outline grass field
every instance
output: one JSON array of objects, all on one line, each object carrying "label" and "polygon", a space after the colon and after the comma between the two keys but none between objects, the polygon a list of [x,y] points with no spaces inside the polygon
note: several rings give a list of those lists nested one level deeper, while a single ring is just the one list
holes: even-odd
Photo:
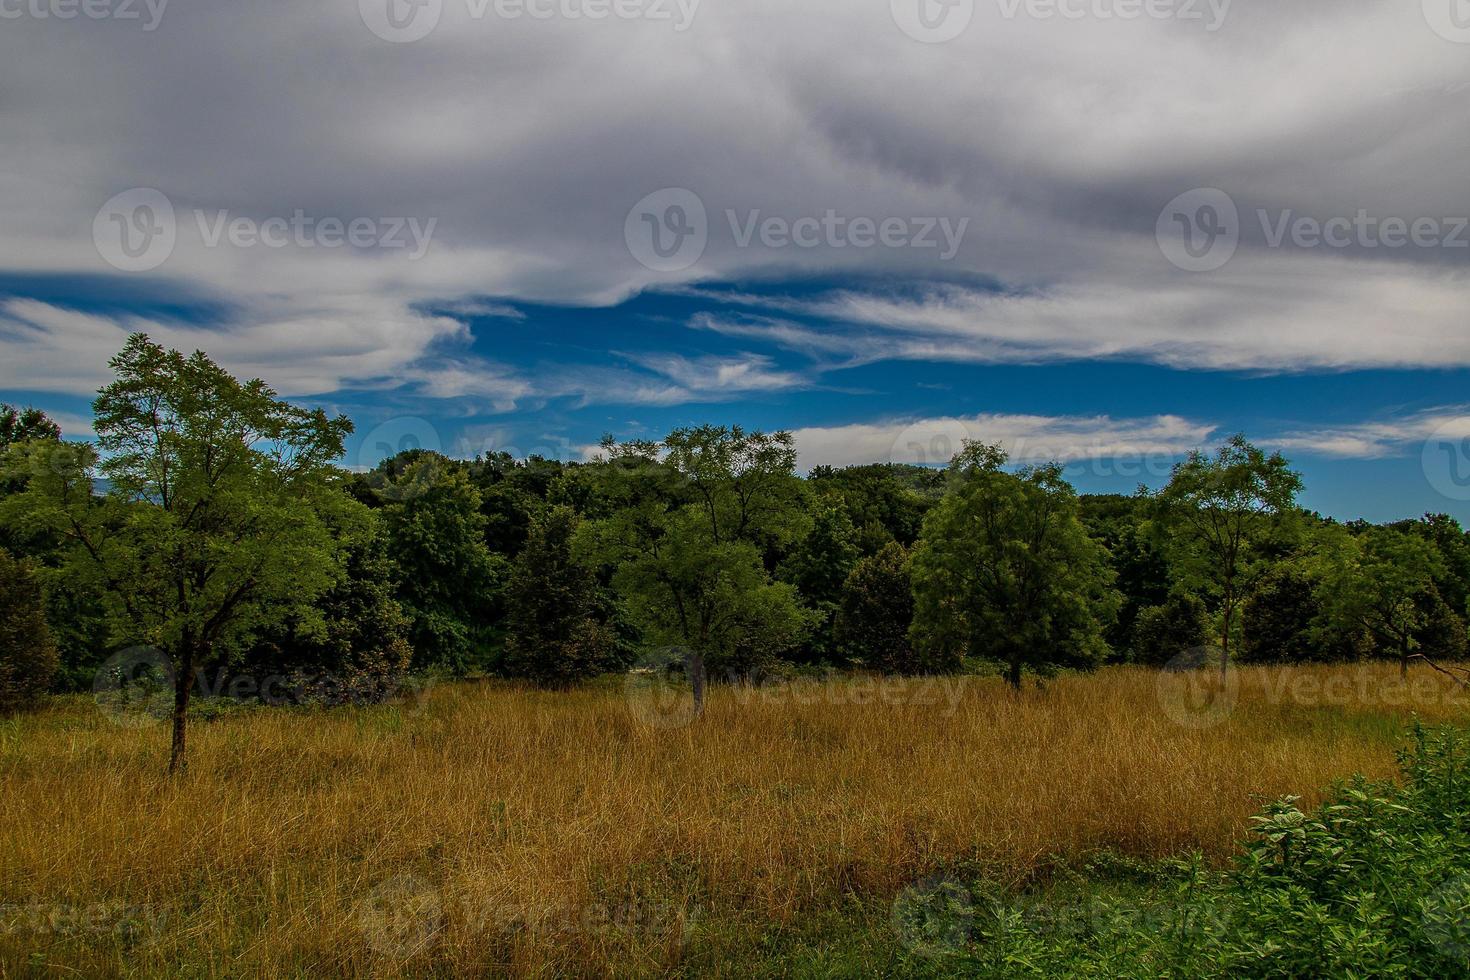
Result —
[{"label": "grass field", "polygon": [[1447,679],[1418,667],[1404,683],[1393,665],[1295,668],[1240,668],[1221,689],[1213,675],[1164,675],[1128,667],[1066,677],[1012,696],[997,679],[807,681],[768,689],[715,688],[705,718],[693,723],[656,686],[612,680],[578,692],[550,694],[497,683],[443,685],[402,704],[328,710],[262,709],[229,712],[192,726],[190,772],[169,780],[164,725],[121,723],[88,699],[60,700],[41,713],[0,721],[0,975],[289,976],[483,973],[516,975],[710,973],[840,973],[903,963],[904,947],[887,923],[894,897],[936,872],[960,873],[1021,894],[1099,858],[1148,861],[1195,851],[1224,862],[1265,797],[1299,793],[1309,805],[1336,779],[1357,772],[1380,778],[1394,773],[1394,751],[1409,720],[1463,720],[1467,703]]}]

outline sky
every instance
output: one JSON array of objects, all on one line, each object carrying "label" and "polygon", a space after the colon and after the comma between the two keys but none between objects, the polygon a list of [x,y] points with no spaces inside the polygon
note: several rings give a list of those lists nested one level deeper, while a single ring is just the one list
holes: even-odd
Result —
[{"label": "sky", "polygon": [[1019,462],[1059,459],[1082,491],[1121,492],[1161,484],[1180,455],[1239,433],[1288,455],[1305,477],[1304,505],[1335,517],[1391,520],[1431,511],[1470,516],[1470,0],[313,0],[0,0],[0,400],[45,408],[72,438],[90,438],[90,400],[131,330],[213,358],[297,402],[351,415],[357,425],[343,464],[360,467],[413,445],[466,457],[493,450],[578,460],[604,435],[658,438],[674,426],[712,422],[793,431],[802,467],[888,461],[940,463],[966,438],[1002,442]]}]

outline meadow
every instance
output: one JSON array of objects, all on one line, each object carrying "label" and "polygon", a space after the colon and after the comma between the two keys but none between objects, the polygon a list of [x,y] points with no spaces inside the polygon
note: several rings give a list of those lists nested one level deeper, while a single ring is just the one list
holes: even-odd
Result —
[{"label": "meadow", "polygon": [[1349,773],[1390,779],[1407,724],[1464,720],[1467,698],[1449,678],[1418,667],[1404,681],[1393,664],[1236,668],[1223,688],[1214,673],[1170,674],[1126,666],[1056,678],[1013,694],[998,677],[899,680],[840,676],[757,688],[713,687],[704,718],[690,719],[679,692],[630,676],[563,693],[493,681],[444,683],[395,704],[327,709],[250,708],[216,712],[192,726],[188,772],[167,777],[168,727],[73,696],[0,722],[0,976],[690,975],[920,969],[890,925],[894,899],[935,874],[958,874],[1018,895],[1055,886],[1089,865],[1147,863],[1197,853],[1209,866],[1227,863],[1264,800],[1292,793],[1307,807]]}]

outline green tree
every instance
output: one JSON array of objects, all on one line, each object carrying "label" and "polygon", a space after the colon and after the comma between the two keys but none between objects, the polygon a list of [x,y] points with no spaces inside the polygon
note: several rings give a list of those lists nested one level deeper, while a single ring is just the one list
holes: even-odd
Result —
[{"label": "green tree", "polygon": [[1197,450],[1175,466],[1168,484],[1156,495],[1176,577],[1185,590],[1211,593],[1219,599],[1221,619],[1221,673],[1227,672],[1238,605],[1271,566],[1278,540],[1294,510],[1295,498],[1302,488],[1301,478],[1278,452],[1269,456],[1237,434],[1211,457]]},{"label": "green tree", "polygon": [[387,539],[377,514],[357,506],[329,521],[331,531],[343,547],[343,576],[316,600],[311,616],[287,616],[264,627],[243,666],[256,676],[285,678],[295,696],[318,703],[373,703],[395,695],[411,665],[413,650],[408,638],[408,620],[396,598],[396,568],[388,552]]},{"label": "green tree", "polygon": [[569,507],[555,506],[531,524],[526,543],[512,565],[506,597],[508,610],[504,668],[510,676],[525,677],[547,687],[564,688],[606,669],[615,651],[615,631],[599,617],[599,589],[594,573],[573,554],[573,539],[580,520]]},{"label": "green tree", "polygon": [[1325,644],[1320,640],[1314,627],[1322,612],[1316,585],[1308,576],[1291,567],[1281,567],[1264,577],[1243,604],[1241,613],[1242,639],[1237,659],[1248,662],[1301,663],[1331,658],[1330,647],[1342,647],[1340,643]]},{"label": "green tree", "polygon": [[[311,604],[341,576],[339,550],[321,515],[349,505],[329,462],[341,456],[351,422],[286,404],[260,379],[241,383],[199,351],[187,357],[135,333],[111,363],[116,378],[94,400],[95,428],[104,460],[90,445],[38,442],[23,445],[17,463],[29,476],[26,490],[4,501],[5,517],[59,534],[67,545],[62,572],[100,583],[115,641],[156,645],[167,655],[173,675],[174,697],[170,772],[185,767],[188,699],[201,669],[246,647],[253,631],[290,609],[311,616]],[[105,496],[94,498],[92,481],[98,472],[110,482]]]},{"label": "green tree", "polygon": [[59,441],[61,437],[61,428],[41,410],[33,408],[18,409],[10,404],[0,404],[0,452],[15,443],[37,440]]},{"label": "green tree", "polygon": [[918,674],[934,672],[940,665],[923,663],[918,657],[909,636],[914,610],[909,551],[895,541],[890,541],[879,553],[859,561],[844,582],[835,623],[835,640],[846,655],[870,669],[889,674]]},{"label": "green tree", "polygon": [[1367,630],[1383,650],[1397,654],[1405,675],[1411,658],[1420,645],[1420,635],[1430,623],[1421,597],[1432,588],[1435,577],[1443,574],[1442,558],[1431,542],[1419,536],[1384,528],[1372,528],[1359,535],[1338,534],[1333,549],[1322,554],[1322,618],[1327,631],[1338,635],[1357,628]]},{"label": "green tree", "polygon": [[1204,603],[1195,596],[1185,593],[1176,593],[1158,605],[1145,607],[1138,612],[1134,623],[1132,646],[1134,658],[1137,662],[1152,666],[1164,666],[1189,650],[1203,646],[1208,638],[1208,618]]},{"label": "green tree", "polygon": [[858,535],[844,509],[827,501],[818,500],[813,503],[814,514],[809,531],[780,565],[776,576],[796,587],[803,601],[816,615],[816,623],[802,652],[807,663],[833,659],[837,653],[833,640],[833,623],[844,583],[859,558]]},{"label": "green tree", "polygon": [[914,638],[927,663],[939,669],[956,669],[965,654],[1003,662],[1008,683],[1019,690],[1023,668],[1044,674],[1059,666],[1092,667],[1107,653],[1102,630],[1115,614],[1121,598],[1113,590],[1103,548],[1090,538],[1080,520],[1077,497],[1055,464],[1022,469],[1017,475],[1003,471],[1007,456],[1000,446],[969,442],[951,465],[954,486],[927,518],[912,562],[915,603]]},{"label": "green tree", "polygon": [[487,631],[499,616],[504,585],[509,569],[505,557],[490,552],[485,542],[486,519],[481,511],[482,500],[462,465],[431,452],[419,452],[403,465],[386,467],[390,477],[377,491],[386,502],[382,508],[390,551],[399,568],[399,600],[408,616],[416,667],[430,667],[459,675],[482,665]]},{"label": "green tree", "polygon": [[805,635],[811,623],[791,584],[770,581],[766,553],[787,546],[805,530],[805,516],[800,512],[801,486],[795,475],[795,453],[789,434],[748,433],[738,427],[701,426],[673,431],[661,446],[642,441],[620,445],[606,439],[598,471],[603,483],[600,509],[607,515],[587,526],[583,547],[603,565],[614,569],[611,582],[649,641],[686,648],[696,713],[702,712],[707,667],[729,675],[744,674],[793,648]]},{"label": "green tree", "polygon": [[43,613],[41,586],[31,568],[0,548],[0,714],[27,707],[49,690],[58,666],[57,652]]}]

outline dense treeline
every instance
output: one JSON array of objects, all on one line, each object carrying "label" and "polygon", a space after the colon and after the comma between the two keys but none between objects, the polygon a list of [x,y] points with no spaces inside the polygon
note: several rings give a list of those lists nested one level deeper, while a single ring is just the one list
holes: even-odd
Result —
[{"label": "dense treeline", "polygon": [[1470,537],[1446,514],[1380,526],[1337,523],[1299,508],[1300,479],[1284,460],[1238,439],[1180,462],[1165,488],[1132,496],[1078,496],[1058,465],[1014,467],[998,446],[969,443],[946,470],[887,463],[798,473],[791,436],[717,425],[678,429],[659,442],[607,440],[588,463],[492,455],[464,461],[413,449],[360,474],[336,466],[352,423],[282,403],[263,382],[241,383],[201,354],[183,355],[136,335],[112,363],[117,378],[95,400],[97,444],[61,441],[57,427],[35,410],[0,412],[0,708],[13,708],[45,692],[86,688],[116,651],[143,645],[163,651],[174,686],[175,763],[182,763],[189,699],[223,669],[233,676],[284,678],[293,698],[327,702],[386,697],[406,673],[511,676],[559,688],[640,662],[680,664],[698,701],[707,678],[737,680],[829,666],[915,674],[998,668],[1016,686],[1024,676],[1119,661],[1151,665],[1352,659],[1453,660],[1466,653]]}]

